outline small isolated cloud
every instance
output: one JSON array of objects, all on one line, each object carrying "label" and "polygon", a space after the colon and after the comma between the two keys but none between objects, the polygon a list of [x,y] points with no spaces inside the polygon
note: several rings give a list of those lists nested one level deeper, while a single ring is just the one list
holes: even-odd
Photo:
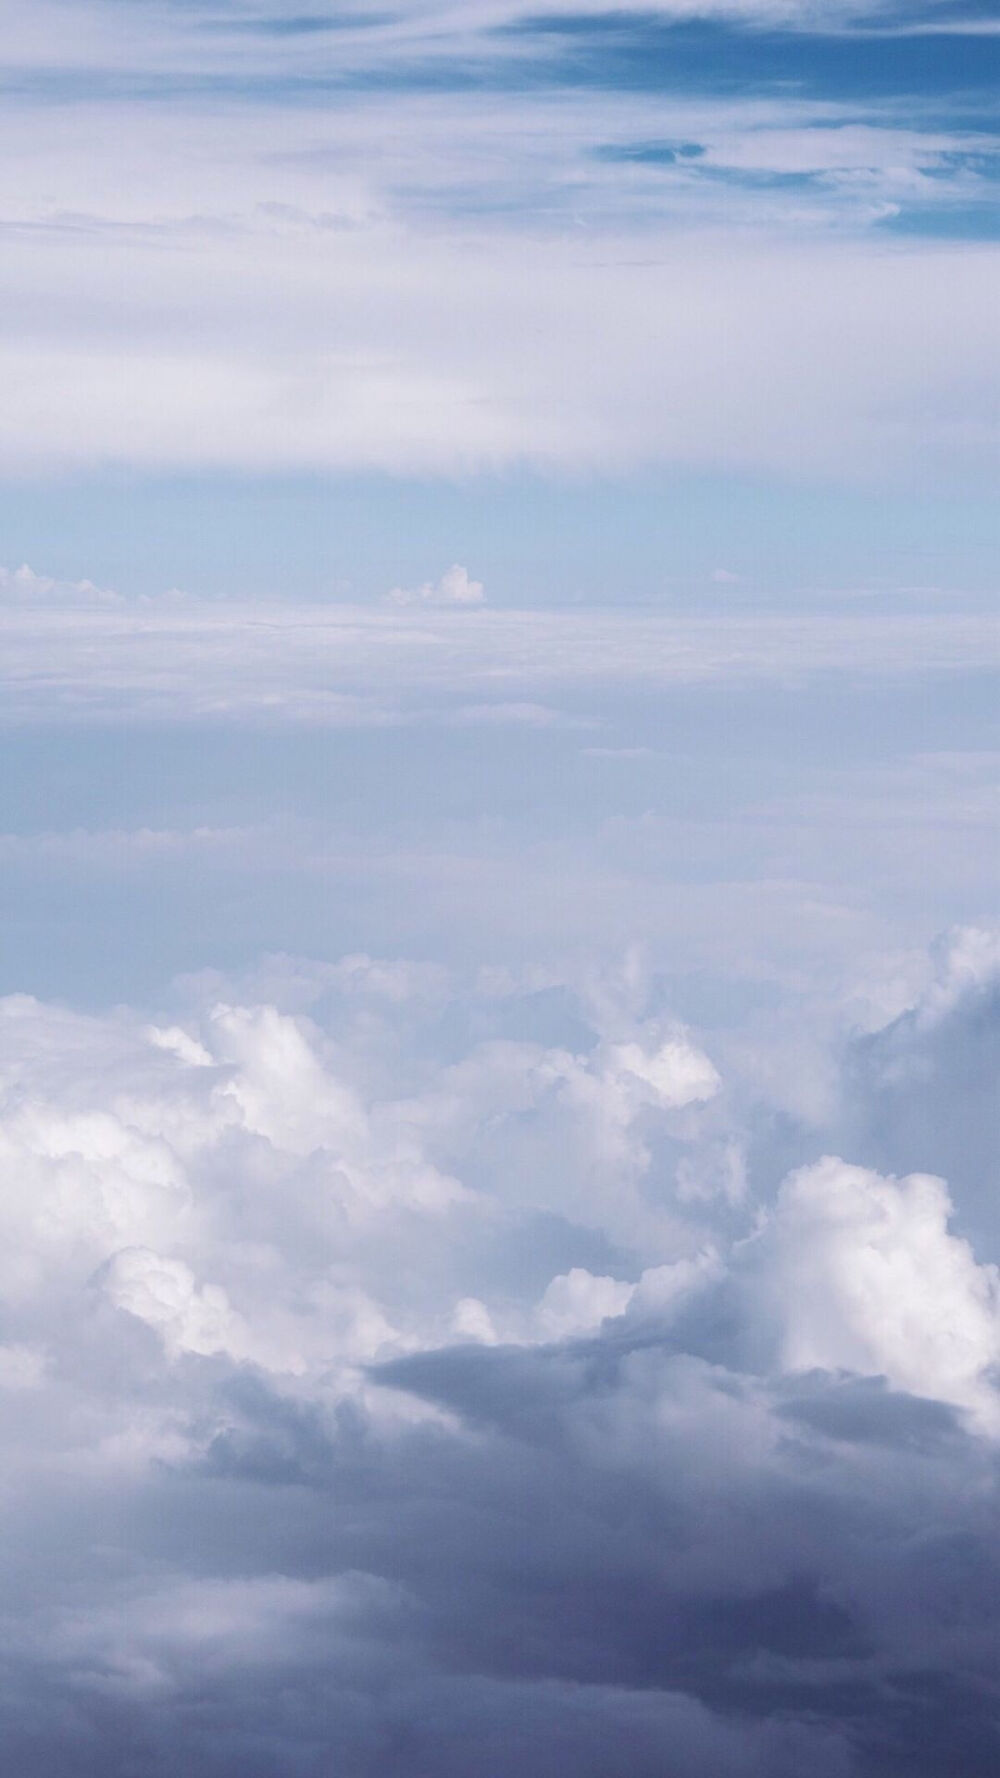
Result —
[{"label": "small isolated cloud", "polygon": [[65,581],[38,573],[26,563],[13,570],[0,566],[0,603],[32,605],[87,605],[118,606],[122,601],[120,595],[113,590],[100,587],[88,579]]},{"label": "small isolated cloud", "polygon": [[461,706],[451,717],[452,722],[460,725],[487,726],[515,725],[532,728],[545,728],[579,726],[557,710],[545,705],[524,701],[500,701]]},{"label": "small isolated cloud", "polygon": [[484,583],[471,579],[466,568],[454,563],[436,583],[426,582],[415,588],[394,587],[387,596],[389,603],[401,606],[426,605],[438,607],[468,607],[482,605],[486,602]]},{"label": "small isolated cloud", "polygon": [[582,749],[583,754],[587,757],[626,760],[642,758],[649,758],[654,756],[654,750],[646,746],[625,746],[621,747],[607,746],[589,746]]},{"label": "small isolated cloud", "polygon": [[725,585],[738,583],[741,579],[740,575],[723,567],[717,567],[712,573],[711,577],[714,583]]}]

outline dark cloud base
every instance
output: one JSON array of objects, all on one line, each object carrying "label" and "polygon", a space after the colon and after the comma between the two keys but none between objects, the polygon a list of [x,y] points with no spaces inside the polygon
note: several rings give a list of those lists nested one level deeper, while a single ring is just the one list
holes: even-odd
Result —
[{"label": "dark cloud base", "polygon": [[995,1462],[945,1408],[854,1380],[815,1374],[769,1388],[648,1337],[634,1344],[610,1338],[533,1351],[454,1349],[382,1366],[381,1381],[439,1403],[457,1422],[381,1437],[355,1407],[330,1418],[294,1404],[248,1373],[214,1379],[200,1415],[215,1426],[196,1465],[161,1473],[126,1500],[78,1500],[74,1528],[90,1563],[110,1531],[148,1585],[177,1566],[212,1586],[278,1574],[310,1588],[341,1576],[347,1599],[300,1622],[277,1620],[248,1648],[162,1635],[141,1604],[84,1579],[101,1612],[113,1607],[123,1642],[157,1662],[156,1680],[122,1674],[98,1649],[66,1666],[14,1660],[5,1674],[8,1757],[33,1778],[190,1772],[197,1777],[399,1773],[400,1778],[548,1773],[566,1763],[589,1778],[799,1774],[993,1774],[1000,1756],[995,1670],[999,1590]]}]

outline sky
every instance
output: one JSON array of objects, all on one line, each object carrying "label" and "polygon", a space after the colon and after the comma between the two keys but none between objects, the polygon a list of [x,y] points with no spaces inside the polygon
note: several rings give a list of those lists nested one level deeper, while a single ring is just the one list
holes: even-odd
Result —
[{"label": "sky", "polygon": [[1000,13],[986,0],[656,0],[638,9],[567,1],[7,0],[0,40],[0,1374],[0,1697],[10,1766],[31,1778],[702,1778],[992,1778],[1000,1766],[1000,1117],[1000,627],[995,588],[1000,526]]}]

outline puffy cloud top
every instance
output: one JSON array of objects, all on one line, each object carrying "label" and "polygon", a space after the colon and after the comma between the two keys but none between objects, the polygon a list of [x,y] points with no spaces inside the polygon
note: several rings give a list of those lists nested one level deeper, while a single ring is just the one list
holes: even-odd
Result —
[{"label": "puffy cloud top", "polygon": [[[0,1003],[3,1330],[0,1387],[8,1518],[0,1644],[6,1716],[19,1768],[33,1773],[224,1772],[372,1774],[551,1771],[773,1778],[808,1768],[835,1778],[933,1772],[958,1744],[963,1774],[987,1774],[998,1754],[989,1688],[997,1630],[998,1274],[954,1228],[948,1185],[929,1175],[897,1176],[821,1152],[786,1176],[732,1191],[717,1156],[752,1141],[739,1098],[690,1034],[595,995],[579,1001],[581,1047],[487,1037],[436,1058],[431,1034],[458,986],[427,970],[353,957],[322,969],[324,1020],[215,992],[170,1021],[83,1016],[21,996]],[[960,935],[907,1028],[921,1045],[933,1003],[956,1031],[982,1017],[982,942]],[[859,1092],[856,1056],[847,1054],[844,1094]],[[285,972],[285,993],[301,997],[303,966]]]},{"label": "puffy cloud top", "polygon": [[466,569],[456,563],[444,573],[437,583],[426,582],[418,587],[409,589],[399,587],[393,588],[387,596],[390,603],[401,605],[427,605],[447,607],[461,607],[481,605],[485,602],[485,591],[483,583],[470,578]]}]

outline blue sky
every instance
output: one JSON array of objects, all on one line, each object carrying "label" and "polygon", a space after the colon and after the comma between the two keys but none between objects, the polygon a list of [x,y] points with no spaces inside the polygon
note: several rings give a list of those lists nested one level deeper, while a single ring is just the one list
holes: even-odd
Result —
[{"label": "blue sky", "polygon": [[13,1766],[33,1778],[520,1778],[987,1778],[1000,1764],[996,1703],[1000,1296],[996,1080],[1000,1049],[998,563],[1000,24],[994,4],[675,0],[637,10],[476,0],[390,7],[193,0],[8,0],[0,42],[0,1439],[10,1531],[0,1555],[0,1703]]}]

